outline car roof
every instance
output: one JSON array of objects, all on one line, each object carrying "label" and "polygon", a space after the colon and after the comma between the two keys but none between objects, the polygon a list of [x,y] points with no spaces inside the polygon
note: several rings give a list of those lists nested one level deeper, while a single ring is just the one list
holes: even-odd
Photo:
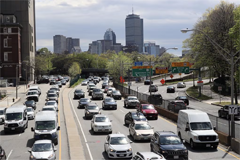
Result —
[{"label": "car roof", "polygon": [[41,111],[37,113],[35,119],[35,121],[43,121],[54,120],[58,119],[56,117],[56,112],[54,111]]},{"label": "car roof", "polygon": [[50,140],[45,139],[43,140],[37,140],[33,143],[35,144],[46,143],[52,143],[52,141]]},{"label": "car roof", "polygon": [[58,103],[54,100],[49,100],[47,101],[46,100],[46,104],[48,102],[51,102]]},{"label": "car roof", "polygon": [[128,98],[138,98],[135,96],[128,96]]},{"label": "car roof", "polygon": [[[152,160],[161,158],[160,159],[164,158],[163,157],[153,152],[138,152],[135,154],[141,155],[146,159],[147,158],[148,159],[153,158],[155,159],[150,159]],[[157,158],[155,158],[155,157],[156,157]]]},{"label": "car roof", "polygon": [[92,105],[97,106],[99,106],[97,104],[92,102],[93,103],[89,103],[88,106],[94,106]]},{"label": "car roof", "polygon": [[176,100],[173,102],[183,102],[184,104],[184,101],[182,100]]},{"label": "car roof", "polygon": [[172,135],[177,136],[174,132],[170,131],[156,131],[157,134],[162,135]]},{"label": "car roof", "polygon": [[153,104],[140,104],[143,106],[147,106],[152,105],[153,107]]},{"label": "car roof", "polygon": [[48,105],[46,106],[41,107],[43,108],[55,108],[55,106],[53,105]]},{"label": "car roof", "polygon": [[97,114],[93,116],[98,117],[104,117],[108,118],[108,116],[101,114]]},{"label": "car roof", "polygon": [[112,133],[114,134],[109,134],[110,137],[126,137],[124,134],[120,133]]},{"label": "car roof", "polygon": [[134,124],[150,124],[146,121],[134,121]]},{"label": "car roof", "polygon": [[40,87],[36,86],[30,86],[29,90],[30,89],[38,89]]},{"label": "car roof", "polygon": [[26,106],[24,105],[18,105],[14,106],[8,107],[6,113],[20,112],[21,112],[25,111],[23,110],[26,109]]}]

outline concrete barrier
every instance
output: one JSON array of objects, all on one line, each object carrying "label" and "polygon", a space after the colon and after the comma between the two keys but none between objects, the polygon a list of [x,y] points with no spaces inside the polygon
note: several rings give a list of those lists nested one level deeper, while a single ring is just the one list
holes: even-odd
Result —
[{"label": "concrete barrier", "polygon": [[216,130],[217,135],[218,133],[219,140],[221,144],[229,146],[230,144],[230,136],[222,132]]},{"label": "concrete barrier", "polygon": [[231,146],[232,150],[236,152],[238,154],[240,154],[240,141],[238,139],[232,138],[231,141]]},{"label": "concrete barrier", "polygon": [[168,109],[166,109],[159,107],[155,106],[155,107],[157,111],[159,115],[160,113],[160,115],[172,120],[175,122],[177,122],[178,116],[178,114],[172,112],[167,110]]}]

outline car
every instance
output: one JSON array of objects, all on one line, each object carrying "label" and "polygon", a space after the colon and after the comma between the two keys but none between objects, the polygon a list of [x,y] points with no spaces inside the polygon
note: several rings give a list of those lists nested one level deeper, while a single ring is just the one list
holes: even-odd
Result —
[{"label": "car", "polygon": [[50,79],[49,84],[51,85],[55,85],[56,84],[56,80],[54,79]]},{"label": "car", "polygon": [[95,88],[92,90],[92,100],[96,99],[100,99],[103,100],[104,96],[104,95],[101,89]]},{"label": "car", "polygon": [[159,154],[159,153],[157,154],[153,152],[137,152],[136,154],[135,152],[134,158],[133,156],[132,160],[166,160],[163,155]]},{"label": "car", "polygon": [[88,84],[88,80],[83,80],[81,83],[82,86],[84,86]]},{"label": "car", "polygon": [[74,99],[86,98],[85,97],[85,92],[83,90],[79,89],[75,89],[74,94]]},{"label": "car", "polygon": [[58,88],[62,88],[62,85],[61,80],[57,81],[56,84],[60,87]]},{"label": "car", "polygon": [[3,149],[1,145],[0,146],[0,159],[2,160],[6,160],[7,159],[5,150]]},{"label": "car", "polygon": [[186,105],[189,105],[189,101],[187,97],[188,96],[179,96],[174,99],[176,100],[183,100],[184,101]]},{"label": "car", "polygon": [[105,87],[109,85],[108,82],[104,81],[102,84],[102,89],[106,88]]},{"label": "car", "polygon": [[[6,107],[2,107],[1,109],[0,107],[0,124],[3,124],[5,120],[6,109],[8,109]],[[0,151],[0,153],[1,153],[1,152]]]},{"label": "car", "polygon": [[27,113],[28,119],[32,119],[32,121],[35,117],[34,109],[31,107],[27,107]]},{"label": "car", "polygon": [[124,107],[126,108],[133,107],[137,107],[140,103],[137,97],[135,96],[129,96],[125,99],[124,100]]},{"label": "car", "polygon": [[89,96],[93,95],[92,94],[93,89],[98,87],[95,86],[97,85],[90,85],[89,89],[88,87]]},{"label": "car", "polygon": [[126,126],[130,124],[135,122],[136,121],[141,121],[148,122],[147,118],[140,112],[134,111],[130,111],[132,112],[128,112],[125,116],[124,119],[124,123]]},{"label": "car", "polygon": [[91,86],[95,86],[96,85],[92,82],[90,80],[87,86],[87,91]]},{"label": "car", "polygon": [[29,150],[28,150],[30,154],[29,160],[43,159],[48,160],[54,160],[56,159],[56,155],[55,153],[57,150],[51,140],[43,139],[45,140],[36,140],[33,145],[31,149]]},{"label": "car", "polygon": [[[188,151],[186,147],[184,145],[181,140],[174,132],[170,131],[155,131],[153,136],[151,138],[150,144],[150,148],[151,152],[155,152],[157,154],[161,154],[167,159],[184,159],[188,160]],[[173,153],[175,154],[172,154]]]},{"label": "car", "polygon": [[49,79],[46,77],[40,77],[42,78],[38,80],[37,83],[38,84],[44,83],[48,84],[49,83]]},{"label": "car", "polygon": [[167,93],[175,93],[175,87],[173,86],[168,86],[167,89]]},{"label": "car", "polygon": [[178,110],[187,109],[186,104],[185,105],[184,101],[180,100],[173,100],[175,101],[170,101],[170,102],[167,107],[168,110],[173,112],[177,113],[180,111]]},{"label": "car", "polygon": [[58,111],[59,110],[54,107],[56,106],[51,105],[46,105],[48,106],[43,106],[42,109],[42,111],[54,111],[56,114]]},{"label": "car", "polygon": [[57,111],[58,107],[58,103],[56,101],[48,100],[50,101],[46,101],[45,106],[50,106],[48,105],[53,106],[54,106]]},{"label": "car", "polygon": [[[222,118],[231,119],[231,115],[229,115],[229,105],[226,105],[222,107],[218,110],[218,116]],[[236,114],[235,113],[234,118],[239,119],[240,119],[240,106],[237,106],[238,114]]]},{"label": "car", "polygon": [[177,88],[185,88],[186,86],[185,82],[178,82],[177,84]]},{"label": "car", "polygon": [[85,108],[85,119],[89,119],[88,118],[92,119],[93,115],[100,114],[101,114],[101,107],[100,109],[96,103],[90,103],[86,105]]},{"label": "car", "polygon": [[98,132],[105,132],[111,134],[112,132],[112,124],[111,122],[113,121],[109,120],[109,119],[106,115],[98,114],[96,115],[94,115],[91,121],[91,130],[93,133]]},{"label": "car", "polygon": [[86,98],[81,98],[78,102],[78,107],[76,108],[85,108],[85,106],[91,102],[90,99]]},{"label": "car", "polygon": [[37,91],[28,91],[26,95],[27,97],[26,96],[27,101],[34,100],[36,102],[40,101],[39,100],[39,95]]},{"label": "car", "polygon": [[106,87],[105,85],[104,92],[105,93],[107,93],[108,89],[112,86],[107,85]]},{"label": "car", "polygon": [[151,127],[148,123],[148,122],[139,121],[135,121],[134,123],[129,124],[129,135],[135,140],[133,141],[140,140],[146,140],[150,141],[150,140],[154,133],[153,128],[154,127]]},{"label": "car", "polygon": [[65,79],[62,79],[61,82],[62,85],[66,85],[66,83],[67,83]]},{"label": "car", "polygon": [[112,92],[110,96],[115,99],[121,100],[122,95],[121,94],[119,90],[116,90],[112,91]]},{"label": "car", "polygon": [[147,80],[144,80],[144,85],[148,85],[153,84],[153,81],[150,81],[149,79],[145,79]]},{"label": "car", "polygon": [[107,136],[104,144],[104,150],[108,157],[109,158],[117,159],[118,158],[132,158],[133,154],[132,148],[130,144],[133,141],[128,141],[127,137],[123,134],[119,132],[118,133],[110,134]]},{"label": "car", "polygon": [[64,77],[62,78],[66,80],[66,82],[69,82],[69,77]]},{"label": "car", "polygon": [[152,94],[148,96],[148,102],[151,104],[157,105],[161,105],[163,100],[162,95],[158,93],[154,93],[156,94]]},{"label": "car", "polygon": [[36,102],[33,100],[28,100],[23,103],[23,104],[27,106],[28,107],[32,107],[35,111],[36,109]]},{"label": "car", "polygon": [[111,87],[109,88],[108,88],[107,92],[107,96],[110,96],[112,92],[112,91],[117,90],[115,88]]},{"label": "car", "polygon": [[60,80],[65,79],[60,75],[58,75],[57,78],[58,81],[62,81]]},{"label": "car", "polygon": [[158,113],[154,106],[151,104],[140,104],[138,108],[137,107],[137,111],[142,112],[145,117],[151,119],[149,118],[157,120],[158,118]]},{"label": "car", "polygon": [[94,76],[93,81],[97,81],[95,82],[99,83],[99,78],[97,77],[95,77]]},{"label": "car", "polygon": [[56,94],[49,93],[48,95],[47,93],[46,100],[47,101],[52,100],[57,102],[58,104],[58,95]]},{"label": "car", "polygon": [[104,98],[104,99],[102,103],[102,109],[112,109],[116,110],[117,109],[117,105],[116,101],[112,98],[111,97],[108,97]]},{"label": "car", "polygon": [[55,90],[49,90],[45,93],[48,94],[57,94],[59,96],[57,91]]},{"label": "car", "polygon": [[59,92],[60,88],[59,90],[58,86],[53,86],[48,90],[52,90],[56,91],[56,92],[59,97]]},{"label": "car", "polygon": [[30,91],[37,91],[39,96],[41,95],[41,88],[40,90],[39,86],[29,86],[31,87],[27,90]]},{"label": "car", "polygon": [[158,90],[158,86],[156,85],[151,84],[149,87],[149,92],[157,92]]}]

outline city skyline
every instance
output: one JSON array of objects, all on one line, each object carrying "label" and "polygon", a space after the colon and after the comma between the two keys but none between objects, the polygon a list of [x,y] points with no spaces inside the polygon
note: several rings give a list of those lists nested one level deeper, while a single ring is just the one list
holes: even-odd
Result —
[{"label": "city skyline", "polygon": [[[37,29],[36,27],[37,39],[37,49],[44,47],[46,47],[53,51],[52,37],[59,34],[63,35],[67,35],[71,37],[79,37],[81,40],[81,46],[82,51],[87,51],[90,43],[95,40],[100,39],[107,28],[111,28],[117,36],[116,41],[124,46],[125,45],[125,19],[127,15],[132,13],[132,8],[134,8],[134,14],[140,15],[144,22],[144,41],[154,41],[156,44],[166,48],[178,47],[178,50],[170,50],[167,52],[180,56],[182,53],[182,43],[191,33],[184,34],[180,32],[181,29],[186,28],[193,28],[196,23],[209,8],[213,8],[222,2],[218,0],[185,0],[184,2],[176,0],[151,0],[146,3],[144,0],[135,0],[131,1],[125,0],[120,1],[100,0],[81,0],[83,1],[73,0],[69,1],[63,0],[53,0],[49,1],[45,0],[36,0],[36,21]],[[240,4],[240,0],[228,0],[225,2],[234,3],[236,6]]]}]

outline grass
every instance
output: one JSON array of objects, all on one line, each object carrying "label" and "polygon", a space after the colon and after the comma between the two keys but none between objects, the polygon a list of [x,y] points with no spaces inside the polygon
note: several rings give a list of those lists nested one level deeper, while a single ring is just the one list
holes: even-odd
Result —
[{"label": "grass", "polygon": [[213,104],[216,104],[224,106],[225,105],[231,105],[231,102],[220,102],[222,103],[218,102],[214,102]]},{"label": "grass", "polygon": [[84,79],[80,79],[71,86],[69,87],[73,88],[81,83]]},{"label": "grass", "polygon": [[199,97],[199,94],[198,87],[191,87],[186,90],[186,91],[189,96],[196,98],[200,100],[207,100],[212,99],[212,98],[205,95],[201,94],[201,97]]},{"label": "grass", "polygon": [[[188,82],[193,81],[193,79],[184,79],[183,81],[179,81],[169,82],[165,83],[168,85],[177,84],[179,82]],[[194,80],[196,84],[198,80],[196,78],[195,80]],[[210,79],[208,78],[202,78],[203,80],[206,79]]]}]

